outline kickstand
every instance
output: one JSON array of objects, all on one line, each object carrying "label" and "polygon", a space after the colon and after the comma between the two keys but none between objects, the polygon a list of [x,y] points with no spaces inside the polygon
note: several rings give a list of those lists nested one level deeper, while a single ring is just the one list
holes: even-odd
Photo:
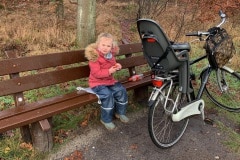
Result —
[{"label": "kickstand", "polygon": [[201,102],[199,105],[199,109],[201,113],[203,121],[204,120],[205,120],[204,107],[204,106]]}]

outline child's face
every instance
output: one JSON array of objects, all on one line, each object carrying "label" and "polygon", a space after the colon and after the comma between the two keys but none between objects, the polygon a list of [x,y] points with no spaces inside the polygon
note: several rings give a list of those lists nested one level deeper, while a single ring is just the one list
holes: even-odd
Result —
[{"label": "child's face", "polygon": [[105,37],[101,37],[98,44],[98,50],[104,54],[106,54],[110,52],[112,48],[113,42],[114,41],[110,38]]}]

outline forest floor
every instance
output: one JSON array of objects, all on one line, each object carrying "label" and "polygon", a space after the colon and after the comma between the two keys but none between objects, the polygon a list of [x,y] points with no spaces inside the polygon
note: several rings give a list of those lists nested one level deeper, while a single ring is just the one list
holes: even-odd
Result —
[{"label": "forest floor", "polygon": [[162,149],[155,146],[150,137],[148,132],[147,119],[148,108],[144,107],[142,110],[135,112],[128,113],[130,120],[130,124],[124,124],[115,119],[114,122],[117,126],[117,129],[113,131],[106,130],[100,122],[89,126],[85,129],[77,132],[73,135],[71,140],[61,146],[58,150],[48,156],[45,160],[106,160],[110,159],[119,160],[157,160],[155,159],[164,160],[205,160],[240,160],[240,154],[230,149],[226,144],[229,140],[229,133],[223,130],[216,125],[219,121],[225,125],[232,126],[232,122],[228,121],[223,116],[219,116],[215,113],[208,113],[206,116],[214,121],[211,125],[207,124],[201,119],[201,116],[197,116],[190,119],[189,125],[181,140],[174,146],[168,149]]}]

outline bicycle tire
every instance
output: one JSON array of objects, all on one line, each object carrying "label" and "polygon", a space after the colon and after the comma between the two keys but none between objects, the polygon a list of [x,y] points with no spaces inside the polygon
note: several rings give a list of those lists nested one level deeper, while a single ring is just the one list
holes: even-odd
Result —
[{"label": "bicycle tire", "polygon": [[[222,67],[224,68],[219,68],[217,72],[217,70],[212,71],[209,77],[208,82],[205,88],[207,95],[212,102],[218,106],[228,111],[233,112],[240,112],[240,75],[229,68],[227,67]],[[218,84],[217,75],[219,75],[220,79],[219,82],[224,89],[222,92]]]},{"label": "bicycle tire", "polygon": [[[164,111],[164,107],[163,102],[160,95],[159,95],[158,99],[150,106],[148,118],[148,129],[151,139],[156,146],[160,148],[167,148],[171,147],[178,142],[183,135],[187,127],[189,120],[190,119],[186,118],[178,122],[173,122],[170,114]],[[173,99],[177,98],[175,96],[179,93],[178,88],[178,83],[174,83],[172,89],[170,93],[169,97]],[[179,102],[181,102],[178,106],[181,106],[183,101],[185,104],[187,99],[187,96],[182,94],[182,95]],[[169,84],[168,84],[162,89],[167,89],[169,88]],[[172,106],[167,106],[170,107]],[[180,109],[179,107],[177,108]]]}]

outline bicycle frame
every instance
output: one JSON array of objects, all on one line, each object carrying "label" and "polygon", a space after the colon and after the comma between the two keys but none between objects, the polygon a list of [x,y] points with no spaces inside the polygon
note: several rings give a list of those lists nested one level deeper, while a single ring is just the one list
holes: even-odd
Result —
[{"label": "bicycle frame", "polygon": [[[210,100],[219,106],[229,111],[233,111],[235,112],[240,111],[240,107],[236,106],[236,108],[230,106],[233,103],[224,103],[225,98],[228,99],[232,94],[228,96],[231,91],[239,93],[239,90],[234,88],[235,86],[230,84],[240,80],[240,76],[228,67],[224,66],[220,68],[217,64],[215,67],[210,59],[216,57],[209,57],[208,49],[204,55],[192,60],[189,59],[190,48],[188,43],[176,43],[172,42],[170,43],[163,31],[154,21],[145,19],[138,20],[138,29],[141,40],[142,38],[143,49],[153,73],[152,77],[153,85],[154,86],[148,101],[149,107],[148,128],[151,139],[159,148],[169,148],[178,142],[186,130],[190,117],[194,115],[202,115],[202,119],[205,120],[204,113],[204,109],[205,103],[202,97],[205,90]],[[203,69],[199,75],[201,79],[200,82],[200,86],[196,88],[193,85],[193,80],[195,80],[195,75],[193,71],[191,74],[191,66],[205,59],[206,57],[208,61],[208,65]],[[194,36],[198,37],[200,41],[207,41],[210,36],[215,34],[211,28],[206,32],[199,31],[187,34],[187,36]],[[224,13],[220,11],[222,22],[216,27],[220,27],[225,22],[226,18]],[[218,95],[220,95],[222,91],[224,99],[222,104],[221,98],[218,102]],[[198,89],[195,97],[194,89]],[[207,39],[203,39],[202,35],[207,37]],[[239,87],[240,83],[237,84]]]},{"label": "bicycle frame", "polygon": [[[190,85],[192,89],[192,91],[186,94],[188,98],[189,106],[182,109],[182,111],[175,113],[177,109],[179,101],[179,96],[183,93],[179,92],[175,99],[173,99],[169,98],[169,93],[170,95],[173,83],[174,82],[178,82],[179,80],[179,72],[174,72],[174,75],[167,76],[166,78],[160,76],[156,76],[153,81],[162,81],[161,84],[163,85],[159,86],[155,86],[152,90],[151,94],[148,101],[149,106],[150,106],[156,101],[160,101],[162,102],[165,113],[172,116],[173,121],[179,121],[189,116],[197,114],[202,114],[203,119],[204,118],[203,111],[204,105],[204,101],[200,99],[202,97],[196,98],[195,98],[192,86]],[[170,87],[166,90],[163,88],[168,85]],[[171,108],[167,108],[167,106],[171,106]],[[191,81],[189,78],[189,83],[191,83]],[[180,87],[179,90],[181,90]],[[173,105],[168,105],[171,104]]]},{"label": "bicycle frame", "polygon": [[[172,75],[174,76],[165,77],[167,78],[159,77],[154,78],[163,82],[162,84],[163,84],[160,88],[155,86],[152,91],[148,101],[149,102],[149,106],[151,106],[156,100],[164,102],[164,110],[169,114],[173,114],[174,110],[176,107],[176,103],[178,102],[178,98],[175,100],[169,98],[169,95],[174,81],[173,78],[177,78],[177,75]],[[172,103],[173,104],[173,108],[171,110],[167,109],[167,106],[166,108],[168,102]],[[170,86],[168,90],[167,91],[163,90],[164,87],[169,84],[170,82]],[[165,92],[167,92],[167,93],[165,97]],[[179,97],[179,96],[180,95],[176,96]]]},{"label": "bicycle frame", "polygon": [[[173,121],[179,121],[182,119],[192,115],[198,114],[202,114],[203,120],[204,118],[204,112],[203,114],[204,103],[202,99],[201,98],[209,77],[213,69],[209,64],[200,74],[201,78],[201,85],[196,97],[195,98],[194,89],[191,83],[191,78],[189,79],[190,87],[193,91],[186,93],[188,95],[189,107],[187,107],[181,112],[185,112],[183,111],[186,110],[190,113],[183,113],[179,113],[179,115],[174,116],[174,110],[175,112],[179,99],[180,92],[177,96],[176,99],[170,99],[169,96],[173,82],[175,81],[179,81],[179,76],[178,72],[173,72],[176,74],[174,75],[170,75],[166,77],[156,76],[154,80],[157,81],[162,81],[162,86],[155,86],[153,89],[148,101],[150,107],[156,100],[158,101],[162,101],[163,103],[163,107],[166,113],[173,116]],[[191,61],[190,62],[190,66],[206,58],[208,56],[206,55],[205,55]],[[168,102],[172,103],[173,108],[167,108],[167,104]],[[170,85],[167,91],[163,89],[166,85]],[[190,108],[193,107],[192,109]]]},{"label": "bicycle frame", "polygon": [[[212,65],[208,64],[202,71],[200,74],[201,81],[201,85],[196,98],[197,99],[201,98],[205,87],[209,78],[210,75],[213,70],[215,70],[217,73],[217,80],[218,86],[221,92],[222,92],[226,91],[228,86],[225,80],[225,75],[221,72],[219,68],[216,68],[216,69],[210,66]],[[208,55],[203,55],[205,56],[202,56],[196,59],[191,61],[190,64],[191,65],[192,65],[208,57],[206,56]],[[228,67],[224,66],[222,67],[224,68],[230,72],[233,73],[234,71]]]}]

